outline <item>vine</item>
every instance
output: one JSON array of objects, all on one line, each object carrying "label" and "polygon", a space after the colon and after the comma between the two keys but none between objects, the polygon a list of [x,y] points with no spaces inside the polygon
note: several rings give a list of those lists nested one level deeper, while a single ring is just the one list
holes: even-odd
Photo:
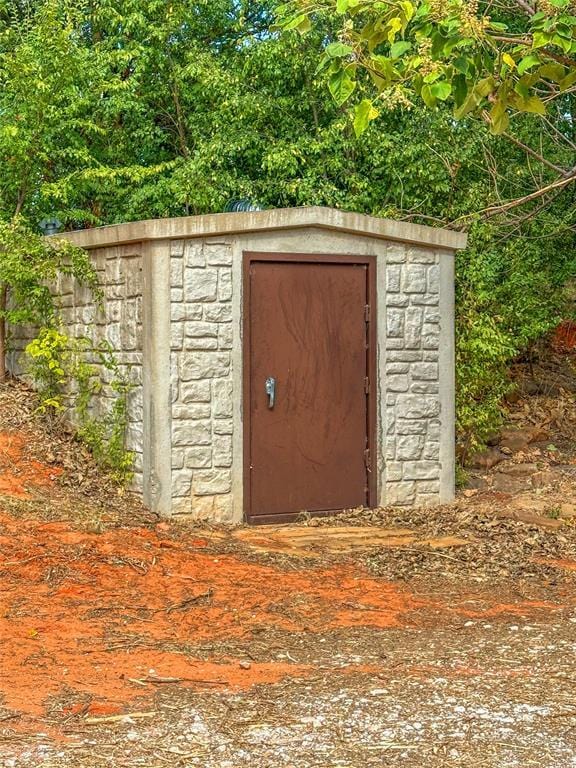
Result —
[{"label": "vine", "polygon": [[[123,372],[116,359],[114,348],[106,339],[95,346],[87,337],[72,339],[56,328],[46,327],[41,329],[36,338],[28,344],[25,351],[28,358],[28,370],[35,384],[40,400],[38,411],[52,422],[70,415],[74,417],[77,436],[89,449],[98,465],[109,472],[116,482],[126,484],[132,479],[134,454],[125,448],[125,441],[128,424],[128,397],[134,386],[127,374]],[[101,375],[102,370],[107,371],[112,375],[108,386],[112,396],[112,403],[102,414],[95,401],[95,397],[102,394],[104,388]]]}]

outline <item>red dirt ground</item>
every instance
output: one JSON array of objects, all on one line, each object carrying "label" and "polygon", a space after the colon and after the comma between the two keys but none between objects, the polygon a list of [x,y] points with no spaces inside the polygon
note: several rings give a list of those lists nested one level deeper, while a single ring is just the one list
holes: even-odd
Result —
[{"label": "red dirt ground", "polygon": [[17,498],[24,499],[29,498],[28,486],[44,487],[48,485],[58,476],[62,473],[61,469],[52,467],[26,457],[24,450],[26,441],[23,435],[0,432],[0,494],[10,495]]},{"label": "red dirt ground", "polygon": [[[21,716],[11,727],[28,730],[39,726],[57,736],[58,729],[46,728],[46,720],[76,714],[106,714],[147,708],[161,679],[174,678],[182,685],[202,690],[243,688],[311,674],[310,666],[282,661],[247,664],[219,649],[219,644],[233,640],[270,639],[281,633],[317,635],[335,629],[367,627],[382,629],[412,627],[431,621],[447,623],[455,619],[533,614],[556,609],[554,603],[530,601],[500,604],[493,595],[461,593],[455,601],[435,594],[423,599],[405,586],[373,578],[353,562],[306,567],[300,562],[297,571],[244,558],[240,554],[221,553],[214,543],[161,522],[154,528],[136,527],[113,528],[97,534],[76,528],[67,521],[51,522],[21,518],[0,510],[0,695],[5,708]],[[26,499],[30,488],[48,485],[58,474],[54,469],[23,457],[24,438],[3,433],[0,437],[0,494]]]}]

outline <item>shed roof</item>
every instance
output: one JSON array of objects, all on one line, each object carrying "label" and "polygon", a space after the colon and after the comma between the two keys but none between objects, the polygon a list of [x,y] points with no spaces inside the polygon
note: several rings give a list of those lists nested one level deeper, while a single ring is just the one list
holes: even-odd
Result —
[{"label": "shed roof", "polygon": [[154,240],[178,239],[306,228],[310,227],[356,234],[356,235],[455,250],[465,248],[467,240],[466,234],[446,229],[364,215],[326,207],[315,206],[247,212],[221,213],[194,216],[137,221],[65,233],[58,235],[86,249]]}]

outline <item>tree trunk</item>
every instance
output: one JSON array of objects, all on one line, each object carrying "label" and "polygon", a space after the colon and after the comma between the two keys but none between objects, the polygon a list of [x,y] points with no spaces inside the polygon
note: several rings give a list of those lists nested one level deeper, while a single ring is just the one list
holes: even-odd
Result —
[{"label": "tree trunk", "polygon": [[0,383],[4,382],[7,378],[6,365],[6,319],[4,315],[7,304],[7,286],[3,284],[0,288]]}]

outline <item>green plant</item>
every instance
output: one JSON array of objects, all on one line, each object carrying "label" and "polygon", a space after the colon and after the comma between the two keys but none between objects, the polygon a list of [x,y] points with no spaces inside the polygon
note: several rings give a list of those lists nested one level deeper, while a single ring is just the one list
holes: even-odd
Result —
[{"label": "green plant", "polygon": [[[108,470],[117,482],[125,485],[132,478],[134,455],[125,449],[126,433],[128,425],[128,397],[134,386],[127,375],[123,373],[116,359],[113,348],[108,341],[104,341],[93,350],[96,354],[99,365],[91,366],[80,360],[75,367],[75,379],[78,384],[77,409],[80,419],[78,436],[88,447],[99,465]],[[95,417],[90,415],[89,406],[93,395],[102,390],[101,382],[94,380],[94,375],[100,369],[113,373],[109,387],[112,394],[112,405],[102,414]]]},{"label": "green plant", "polygon": [[[132,477],[133,453],[125,449],[126,432],[128,425],[128,397],[133,387],[128,375],[123,372],[117,362],[114,350],[108,342],[104,341],[94,347],[89,339],[83,337],[72,340],[59,330],[52,328],[42,328],[35,339],[27,345],[26,351],[29,361],[28,368],[38,391],[40,402],[38,410],[52,420],[56,417],[68,414],[76,423],[78,437],[89,449],[98,465],[109,472],[115,481],[122,484],[128,483]],[[104,370],[112,374],[108,386],[111,405],[98,408],[96,396],[103,393],[104,386],[101,375]],[[95,358],[97,363],[88,362],[86,358]]]},{"label": "green plant", "polygon": [[26,346],[25,352],[28,357],[28,371],[36,383],[40,404],[38,410],[46,415],[64,411],[64,396],[62,388],[66,383],[67,371],[70,353],[68,337],[56,329],[52,328],[42,328],[36,338]]}]

